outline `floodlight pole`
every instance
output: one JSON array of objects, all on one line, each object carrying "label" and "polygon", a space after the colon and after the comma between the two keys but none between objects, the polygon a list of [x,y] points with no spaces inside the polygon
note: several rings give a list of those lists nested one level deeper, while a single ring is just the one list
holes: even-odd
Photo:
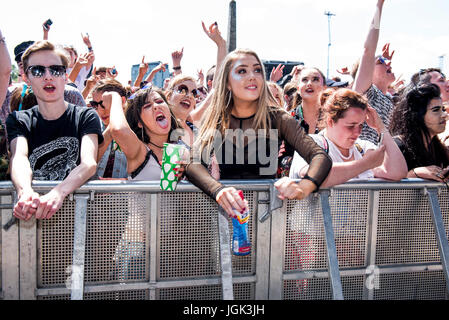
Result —
[{"label": "floodlight pole", "polygon": [[328,16],[328,34],[329,38],[328,47],[327,66],[327,72],[326,77],[328,80],[329,76],[329,64],[330,54],[331,40],[331,36],[330,21],[332,16],[335,16],[335,14],[334,14],[329,11],[325,11],[324,15]]}]

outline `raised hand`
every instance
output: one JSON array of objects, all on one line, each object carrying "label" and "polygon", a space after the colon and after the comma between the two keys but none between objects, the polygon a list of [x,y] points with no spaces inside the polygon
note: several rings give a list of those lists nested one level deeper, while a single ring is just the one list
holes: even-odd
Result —
[{"label": "raised hand", "polygon": [[145,54],[142,59],[142,61],[140,65],[139,66],[139,73],[143,75],[147,72],[149,67],[147,62],[146,64],[145,61]]},{"label": "raised hand", "polygon": [[383,57],[391,62],[392,59],[395,52],[394,50],[393,50],[390,55],[390,43],[386,43],[383,47],[382,51],[382,55]]},{"label": "raised hand", "polygon": [[87,32],[85,36],[82,32],[81,35],[81,36],[84,43],[88,48],[92,48],[92,47],[89,35]]},{"label": "raised hand", "polygon": [[172,56],[173,64],[174,67],[179,66],[183,56],[183,49],[185,48],[182,48],[181,51],[176,51],[172,52]]},{"label": "raised hand", "polygon": [[204,31],[209,38],[217,44],[223,41],[224,41],[219,30],[217,22],[215,22],[208,27],[210,28],[207,29],[204,23],[205,22],[202,22],[202,26]]},{"label": "raised hand", "polygon": [[274,66],[273,68],[270,75],[270,81],[276,82],[282,79],[283,74],[283,70],[285,66],[286,65],[280,64],[275,68]]}]

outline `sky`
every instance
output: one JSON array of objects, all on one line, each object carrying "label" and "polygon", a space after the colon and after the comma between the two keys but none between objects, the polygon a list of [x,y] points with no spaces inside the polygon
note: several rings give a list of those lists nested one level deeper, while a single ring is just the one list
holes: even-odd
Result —
[{"label": "sky", "polygon": [[[22,41],[43,39],[42,23],[50,17],[53,22],[48,39],[56,43],[74,45],[79,53],[87,52],[87,48],[82,41],[81,33],[89,33],[96,57],[94,65],[115,66],[118,71],[118,80],[126,84],[131,78],[131,65],[140,63],[145,55],[145,62],[162,61],[172,66],[171,52],[185,48],[182,61],[183,73],[196,77],[198,70],[202,69],[204,73],[216,62],[216,46],[203,32],[201,21],[207,25],[217,22],[223,38],[227,40],[228,26],[229,0],[172,0],[168,1],[136,0],[129,1],[117,0],[79,0],[75,1],[59,0],[22,0],[18,2],[2,0],[0,12],[0,29],[5,37],[12,61],[14,61],[13,48]],[[327,11],[333,13],[330,24],[331,38],[329,75],[338,76],[336,69],[351,65],[361,56],[364,43],[378,0],[236,0],[237,16],[237,47],[253,49],[263,60],[302,61],[307,66],[319,67],[326,75],[329,39]],[[395,51],[392,66],[397,77],[401,76],[408,81],[412,74],[422,68],[443,66],[443,72],[449,73],[449,0],[385,0],[378,47],[379,54],[384,43],[391,43],[390,48]]]}]

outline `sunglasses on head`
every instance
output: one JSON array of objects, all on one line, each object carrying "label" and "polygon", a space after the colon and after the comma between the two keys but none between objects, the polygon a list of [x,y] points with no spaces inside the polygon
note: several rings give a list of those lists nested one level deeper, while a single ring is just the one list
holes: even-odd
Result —
[{"label": "sunglasses on head", "polygon": [[[185,85],[179,85],[176,91],[181,94],[186,95],[190,94],[189,93],[189,88]],[[191,92],[194,97],[196,98],[198,96],[198,92],[197,89],[193,89]]]},{"label": "sunglasses on head", "polygon": [[91,100],[90,102],[90,106],[96,110],[97,110],[98,106],[102,107],[104,110],[105,108],[104,104],[103,106],[103,101],[101,100],[97,102],[98,101]]},{"label": "sunglasses on head", "polygon": [[44,76],[46,69],[48,69],[49,70],[51,75],[57,77],[61,77],[65,75],[66,73],[66,67],[62,65],[52,65],[48,67],[47,67],[40,65],[32,65],[34,66],[29,66],[26,71],[27,73],[30,72],[33,77],[35,77],[39,78]]}]

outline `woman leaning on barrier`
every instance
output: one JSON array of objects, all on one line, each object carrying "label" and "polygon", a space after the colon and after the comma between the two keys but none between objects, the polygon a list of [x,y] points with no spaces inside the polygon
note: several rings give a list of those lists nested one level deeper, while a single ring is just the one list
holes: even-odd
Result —
[{"label": "woman leaning on barrier", "polygon": [[[330,158],[304,131],[296,120],[276,104],[267,87],[263,65],[256,53],[250,50],[237,49],[226,56],[216,78],[216,89],[212,98],[210,111],[205,114],[194,146],[192,159],[186,167],[185,172],[188,179],[216,201],[230,216],[234,217],[233,208],[239,211],[247,207],[247,203],[240,198],[235,187],[226,187],[212,177],[196,156],[201,155],[204,162],[209,161],[212,154],[217,159],[220,171],[220,179],[272,179],[276,176],[279,146],[283,139],[287,142],[311,164],[303,180],[296,183],[286,177],[279,180],[274,184],[279,191],[281,199],[303,199],[318,188],[327,176],[332,165]],[[269,156],[267,158],[267,147],[270,147]]]},{"label": "woman leaning on barrier", "polygon": [[393,111],[390,129],[392,134],[396,135],[394,139],[405,157],[409,171],[407,177],[412,178],[418,178],[434,180],[442,182],[447,182],[449,178],[449,150],[438,138],[439,133],[444,132],[448,118],[446,111],[441,99],[439,87],[434,84],[424,84],[407,89]]},{"label": "woman leaning on barrier", "polygon": [[[329,89],[322,94],[328,98],[323,100],[324,104],[323,108],[325,129],[316,135],[311,135],[314,140],[324,149],[328,152],[334,164],[328,177],[322,185],[328,187],[343,183],[353,178],[368,179],[375,177],[391,180],[400,180],[406,177],[407,173],[406,161],[375,110],[368,105],[368,101],[357,92],[347,89],[340,89],[336,91]],[[365,122],[380,135],[384,135],[381,144],[377,146],[370,142],[358,138]],[[302,178],[308,167],[307,163],[297,154],[295,154],[290,171],[290,177],[294,179]]]}]

